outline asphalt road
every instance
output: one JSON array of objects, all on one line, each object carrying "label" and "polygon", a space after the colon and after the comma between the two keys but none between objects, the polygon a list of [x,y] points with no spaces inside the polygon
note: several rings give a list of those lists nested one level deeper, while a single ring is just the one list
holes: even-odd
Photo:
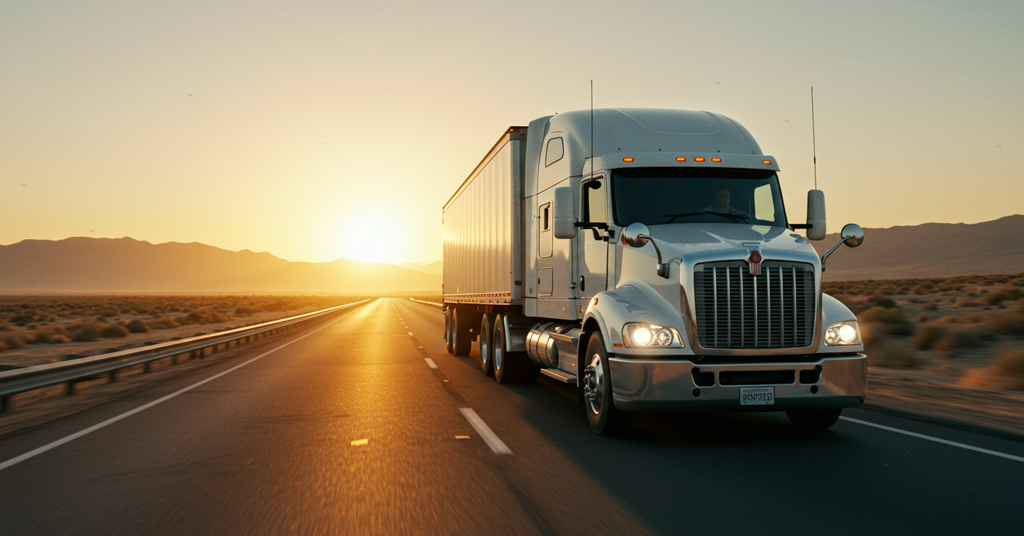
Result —
[{"label": "asphalt road", "polygon": [[[571,390],[545,378],[533,385],[503,386],[480,374],[476,355],[461,359],[445,353],[440,310],[406,300],[382,299],[352,309],[329,325],[288,335],[270,346],[181,376],[144,391],[0,441],[0,534],[688,534],[1020,534],[1024,527],[1024,443],[858,410],[846,410],[843,416],[892,428],[882,429],[846,419],[822,434],[797,431],[782,414],[716,415],[637,415],[627,437],[607,438],[592,434]],[[487,429],[477,430],[467,416],[477,415]]]}]

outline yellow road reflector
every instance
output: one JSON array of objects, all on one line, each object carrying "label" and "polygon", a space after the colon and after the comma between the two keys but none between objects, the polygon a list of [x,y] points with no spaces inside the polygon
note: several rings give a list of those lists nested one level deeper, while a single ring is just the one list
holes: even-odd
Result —
[{"label": "yellow road reflector", "polygon": [[368,444],[368,438],[366,439],[362,439],[351,441],[351,446],[363,446]]},{"label": "yellow road reflector", "polygon": [[454,437],[457,439],[470,439],[470,436],[466,435],[459,435]]}]

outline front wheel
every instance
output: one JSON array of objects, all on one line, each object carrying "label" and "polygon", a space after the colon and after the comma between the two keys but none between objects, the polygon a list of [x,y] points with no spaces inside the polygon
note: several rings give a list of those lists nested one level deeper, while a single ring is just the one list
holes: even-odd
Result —
[{"label": "front wheel", "polygon": [[527,383],[534,382],[538,378],[540,369],[531,361],[525,352],[507,352],[507,335],[504,324],[504,319],[502,315],[498,315],[495,319],[493,325],[492,349],[494,377],[497,382],[502,384],[517,383]]},{"label": "front wheel", "polygon": [[803,429],[824,430],[834,425],[838,420],[842,411],[840,407],[839,409],[811,410],[791,410],[786,412],[791,422],[798,427]]},{"label": "front wheel", "polygon": [[613,400],[609,364],[602,336],[598,331],[591,335],[588,343],[586,352],[583,390],[585,399],[584,406],[586,410],[588,420],[594,432],[603,435],[615,435],[623,433],[628,427],[632,417],[631,413],[622,411],[616,408]]}]

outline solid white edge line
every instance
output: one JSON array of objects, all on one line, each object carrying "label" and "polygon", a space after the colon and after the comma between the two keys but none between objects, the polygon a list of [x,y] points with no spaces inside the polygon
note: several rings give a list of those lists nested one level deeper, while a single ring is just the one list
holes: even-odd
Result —
[{"label": "solid white edge line", "polygon": [[890,427],[844,416],[841,416],[840,419],[863,425],[877,428],[901,434],[922,439],[977,452],[1007,459],[1019,462],[1024,462],[1024,457],[1016,456],[991,450],[956,442]]},{"label": "solid white edge line", "polygon": [[425,360],[430,368],[435,369],[439,368],[431,358],[425,358]]},{"label": "solid white edge line", "polygon": [[286,343],[225,371],[134,409],[113,417],[102,422],[28,452],[0,463],[0,471],[41,454],[117,422],[121,420],[159,404],[245,366],[268,355],[314,334],[343,319],[340,318],[307,334]]},{"label": "solid white edge line", "polygon": [[460,411],[495,454],[512,454],[512,451],[506,446],[477,414],[472,408],[460,408]]}]

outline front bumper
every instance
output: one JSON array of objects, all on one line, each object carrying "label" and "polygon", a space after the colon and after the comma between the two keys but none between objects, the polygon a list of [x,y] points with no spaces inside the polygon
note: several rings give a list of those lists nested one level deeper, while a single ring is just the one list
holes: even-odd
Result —
[{"label": "front bumper", "polygon": [[[726,412],[775,411],[795,409],[826,409],[858,406],[865,401],[867,386],[866,355],[858,354],[853,356],[823,357],[817,361],[761,364],[724,364],[698,365],[686,360],[652,360],[611,357],[609,361],[615,407],[627,411],[652,412],[698,412],[715,411]],[[759,387],[773,386],[775,390],[775,404],[763,406],[740,406],[740,391],[741,387]]]}]

